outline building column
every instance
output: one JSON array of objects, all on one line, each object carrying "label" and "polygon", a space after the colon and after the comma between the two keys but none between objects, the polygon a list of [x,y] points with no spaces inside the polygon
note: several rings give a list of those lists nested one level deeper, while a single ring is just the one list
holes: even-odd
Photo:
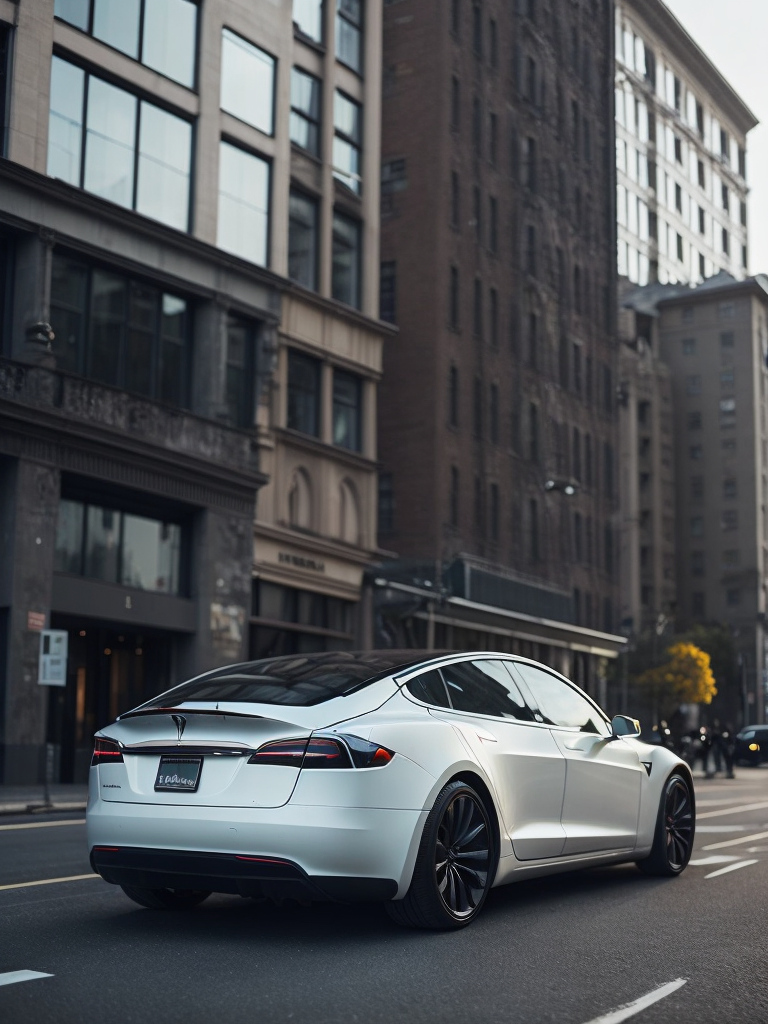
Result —
[{"label": "building column", "polygon": [[13,301],[14,314],[11,335],[11,357],[21,362],[54,366],[55,362],[50,346],[53,336],[49,321],[51,267],[54,238],[53,232],[41,229],[37,234],[25,234],[17,241],[15,267],[15,287]]},{"label": "building column", "polygon": [[7,541],[0,553],[0,568],[8,603],[7,622],[7,647],[5,661],[5,681],[2,717],[4,721],[2,779],[5,784],[35,783],[42,780],[43,754],[46,737],[46,723],[48,688],[38,685],[39,637],[42,625],[49,626],[54,552],[60,488],[60,475],[57,468],[20,460],[8,467],[3,480],[9,499],[4,509],[2,526]]}]

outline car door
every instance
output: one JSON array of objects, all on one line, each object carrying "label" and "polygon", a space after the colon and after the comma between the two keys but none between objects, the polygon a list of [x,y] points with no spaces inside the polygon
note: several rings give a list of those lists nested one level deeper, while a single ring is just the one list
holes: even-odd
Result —
[{"label": "car door", "polygon": [[560,821],[565,783],[565,759],[548,728],[537,724],[518,687],[502,659],[475,659],[443,665],[440,670],[450,702],[450,708],[430,710],[432,714],[454,724],[494,782],[504,818],[503,824],[512,842],[515,856],[522,861],[559,856],[562,851],[566,835]]},{"label": "car door", "polygon": [[648,774],[631,742],[612,737],[612,730],[605,716],[588,698],[565,679],[541,667],[517,661],[514,667],[542,720],[546,724],[566,763],[565,791],[561,820],[566,837],[562,853],[566,855],[634,848],[636,843],[641,787]]}]

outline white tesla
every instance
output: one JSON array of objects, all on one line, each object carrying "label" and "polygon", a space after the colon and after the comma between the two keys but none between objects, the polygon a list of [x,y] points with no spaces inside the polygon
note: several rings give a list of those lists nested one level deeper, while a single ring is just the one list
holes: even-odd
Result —
[{"label": "white tesla", "polygon": [[542,664],[500,653],[373,652],[296,655],[228,666],[187,681],[127,713],[96,734],[87,816],[90,854],[93,869],[141,905],[154,908],[191,908],[213,892],[277,899],[383,901],[394,920],[413,927],[454,928],[468,924],[480,911],[490,887],[547,873],[632,861],[648,874],[675,876],[684,870],[692,849],[695,813],[693,782],[688,766],[668,748],[640,743],[638,722],[619,715],[611,721],[581,689]]}]

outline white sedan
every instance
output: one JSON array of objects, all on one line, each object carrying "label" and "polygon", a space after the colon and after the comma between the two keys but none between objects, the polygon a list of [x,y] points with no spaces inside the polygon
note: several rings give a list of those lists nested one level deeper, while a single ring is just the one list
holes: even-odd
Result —
[{"label": "white sedan", "polygon": [[187,681],[129,712],[96,734],[87,815],[88,842],[93,869],[146,908],[189,908],[214,892],[275,899],[382,901],[393,919],[408,926],[447,929],[465,926],[478,914],[491,887],[554,872],[632,861],[648,874],[676,876],[686,867],[693,845],[695,810],[690,768],[668,748],[640,743],[638,722],[620,715],[611,721],[581,689],[544,665],[506,654],[377,651],[297,655],[228,666]]}]

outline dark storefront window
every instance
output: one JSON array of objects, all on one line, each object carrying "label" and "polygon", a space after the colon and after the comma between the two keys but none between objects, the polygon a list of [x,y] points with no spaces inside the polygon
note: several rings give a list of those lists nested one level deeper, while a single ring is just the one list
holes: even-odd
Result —
[{"label": "dark storefront window", "polygon": [[352,643],[352,602],[322,594],[255,580],[253,591],[253,613],[250,636],[250,657],[254,659],[288,654],[318,651],[349,650]]},{"label": "dark storefront window", "polygon": [[358,376],[335,368],[333,380],[333,444],[355,451],[360,451],[362,447],[362,381]]},{"label": "dark storefront window", "polygon": [[183,231],[189,228],[192,137],[192,126],[190,122],[109,83],[54,55],[51,70],[51,97],[47,172],[51,177],[58,178],[112,202]]},{"label": "dark storefront window", "polygon": [[185,299],[132,279],[86,265],[55,253],[52,264],[50,317],[55,336],[53,348],[58,368],[177,406],[186,406],[188,399],[187,381],[189,348],[188,305]]},{"label": "dark storefront window", "polygon": [[288,386],[287,427],[317,437],[320,431],[320,403],[321,361],[291,349],[288,354]]},{"label": "dark storefront window", "polygon": [[108,0],[55,0],[54,15],[166,76],[188,87],[194,86],[197,24],[197,4],[190,0]]},{"label": "dark storefront window", "polygon": [[182,531],[181,525],[69,499],[62,499],[59,508],[54,564],[55,571],[154,592],[178,595],[182,593],[181,563]]},{"label": "dark storefront window", "polygon": [[289,278],[310,289],[317,290],[318,282],[318,205],[317,201],[295,190],[291,190],[289,212]]}]

